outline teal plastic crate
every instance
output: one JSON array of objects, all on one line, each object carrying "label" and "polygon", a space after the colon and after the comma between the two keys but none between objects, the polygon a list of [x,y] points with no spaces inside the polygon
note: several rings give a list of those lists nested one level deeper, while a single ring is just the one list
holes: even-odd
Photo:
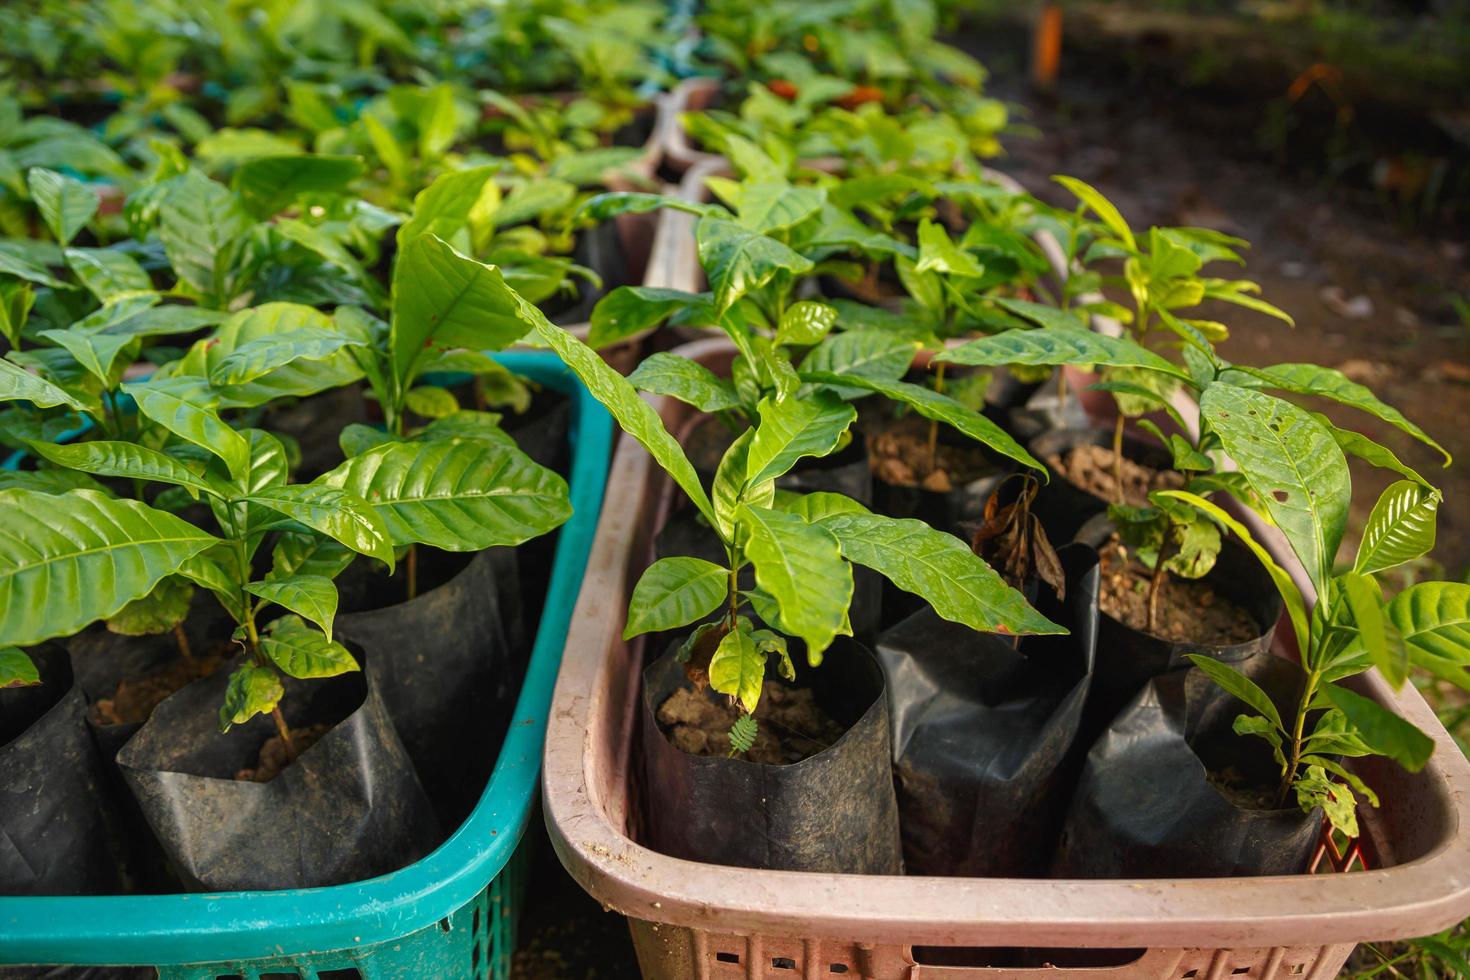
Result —
[{"label": "teal plastic crate", "polygon": [[363,882],[313,889],[206,894],[62,897],[0,897],[0,964],[133,965],[156,967],[162,980],[276,980],[293,976],[305,980],[407,980],[499,980],[508,976],[520,905],[524,895],[528,846],[521,846],[536,794],[547,714],[567,631],[595,532],[605,487],[613,433],[611,417],[554,355],[540,352],[512,352],[495,355],[509,369],[572,397],[570,493],[574,514],[559,531],[550,584],[523,685],[496,764],[479,803],[464,824],[434,852],[407,868]]}]

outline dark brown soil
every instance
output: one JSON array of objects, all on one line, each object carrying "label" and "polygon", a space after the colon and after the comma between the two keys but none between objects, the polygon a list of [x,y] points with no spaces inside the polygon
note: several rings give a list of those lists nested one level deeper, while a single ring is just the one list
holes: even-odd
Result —
[{"label": "dark brown soil", "polygon": [[[761,730],[752,748],[743,757],[749,761],[771,765],[793,764],[816,754],[836,742],[845,730],[818,706],[810,689],[789,687],[767,680],[755,716]],[[660,705],[657,716],[671,743],[681,750],[692,755],[724,757],[730,754],[729,731],[741,713],[728,698],[712,702],[704,693],[681,687]]]},{"label": "dark brown soil", "polygon": [[[1050,456],[1045,461],[1049,468],[1078,487],[1110,503],[1118,500],[1113,451],[1108,447],[1085,444],[1073,448],[1064,457]],[[1182,489],[1185,480],[1180,474],[1171,470],[1160,471],[1138,464],[1125,456],[1121,465],[1124,503],[1137,507],[1148,506],[1148,493],[1162,489]]]},{"label": "dark brown soil", "polygon": [[907,415],[900,418],[877,421],[866,426],[870,466],[875,478],[891,486],[914,487],[938,493],[946,493],[997,471],[997,467],[978,446],[949,444],[943,437],[943,426],[932,457],[929,451],[930,421],[916,415]]},{"label": "dark brown soil", "polygon": [[1241,809],[1267,811],[1276,809],[1276,787],[1265,787],[1253,784],[1233,766],[1219,771],[1207,771],[1207,779],[1226,800]]},{"label": "dark brown soil", "polygon": [[712,416],[698,422],[689,430],[687,438],[684,443],[685,452],[698,471],[705,473],[714,473],[724,455],[738,435],[717,417]]},{"label": "dark brown soil", "polygon": [[295,752],[294,756],[288,752],[282,739],[277,735],[271,737],[262,745],[254,768],[245,768],[237,771],[234,777],[235,781],[252,781],[267,784],[296,758],[334,727],[329,723],[320,723],[292,731],[291,736]]},{"label": "dark brown soil", "polygon": [[99,725],[134,724],[145,722],[159,703],[191,682],[211,675],[229,659],[230,647],[224,645],[214,651],[190,658],[180,657],[157,671],[136,679],[122,681],[111,697],[98,699],[91,708],[93,723]]},{"label": "dark brown soil", "polygon": [[1152,579],[1150,570],[1127,558],[1114,538],[1100,552],[1102,573],[1100,603],[1102,611],[1129,627],[1166,640],[1214,646],[1226,646],[1251,641],[1262,632],[1250,613],[1213,589],[1205,580],[1190,580],[1171,575],[1162,586],[1157,603],[1157,619],[1152,630],[1148,628],[1148,594]]}]

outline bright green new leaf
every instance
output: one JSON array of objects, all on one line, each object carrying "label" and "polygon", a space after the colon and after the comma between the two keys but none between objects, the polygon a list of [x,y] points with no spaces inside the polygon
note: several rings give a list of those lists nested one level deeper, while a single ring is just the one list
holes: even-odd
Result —
[{"label": "bright green new leaf", "polygon": [[1303,563],[1322,601],[1327,601],[1327,583],[1346,524],[1351,492],[1350,477],[1345,457],[1332,436],[1305,411],[1281,399],[1257,391],[1217,383],[1207,388],[1201,400],[1201,417],[1239,467]]},{"label": "bright green new leaf", "polygon": [[1363,532],[1354,566],[1355,571],[1370,575],[1417,559],[1433,549],[1436,535],[1436,515],[1442,496],[1439,491],[1427,488],[1413,481],[1399,481],[1388,487],[1380,497],[1369,517]]},{"label": "bright green new leaf", "polygon": [[66,246],[97,212],[100,202],[97,191],[92,185],[47,169],[37,167],[30,170],[27,175],[30,193],[58,244]]},{"label": "bright green new leaf", "polygon": [[200,492],[215,492],[215,488],[176,459],[161,452],[136,443],[107,440],[95,440],[67,444],[29,443],[31,451],[56,465],[98,476],[161,482],[184,487],[196,500]]},{"label": "bright green new leaf", "polygon": [[805,186],[794,186],[782,181],[758,181],[740,186],[738,209],[740,225],[764,234],[789,228],[803,221],[819,210],[826,199],[826,192],[820,188]]},{"label": "bright green new leaf", "polygon": [[755,436],[755,430],[749,427],[734,440],[718,464],[711,488],[711,495],[715,517],[715,525],[721,536],[727,542],[735,542],[736,511],[742,502],[758,506],[771,506],[776,494],[774,482],[769,480],[755,485],[748,485],[747,475],[750,448]]},{"label": "bright green new leaf", "polygon": [[250,448],[247,439],[225,423],[214,410],[214,396],[199,378],[179,377],[123,385],[122,390],[133,398],[142,414],[184,440],[208,451],[223,460],[233,479],[243,479],[250,467]]},{"label": "bright green new leaf", "polygon": [[149,592],[188,559],[217,543],[217,539],[175,516],[132,500],[115,499],[93,491],[79,490],[57,495],[25,490],[10,490],[0,493],[0,646],[24,646],[76,632],[90,623],[110,616]]},{"label": "bright green new leaf", "polygon": [[793,304],[782,314],[775,338],[776,345],[789,345],[804,346],[817,344],[826,336],[837,320],[837,310],[826,303],[810,300],[804,300]]},{"label": "bright green new leaf", "polygon": [[1435,749],[1433,740],[1410,723],[1389,709],[1366,697],[1334,684],[1325,684],[1322,689],[1331,703],[1344,713],[1349,724],[1359,735],[1365,743],[1377,752],[1393,759],[1410,772],[1418,772],[1427,762]]},{"label": "bright green new leaf", "polygon": [[366,345],[361,339],[330,331],[307,328],[274,333],[237,346],[213,365],[209,375],[211,384],[227,388],[252,382],[296,361],[314,362],[322,360],[346,347]]},{"label": "bright green new leaf", "polygon": [[740,628],[727,633],[721,640],[711,660],[709,667],[710,684],[716,691],[737,698],[748,714],[756,709],[762,693],[766,656],[758,647],[749,633]]},{"label": "bright green new leaf", "polygon": [[510,442],[468,439],[386,444],[364,451],[318,479],[318,485],[343,489],[369,502],[395,545],[419,543],[451,551],[476,551],[495,546],[513,546],[546,533],[563,523],[571,514],[566,483],[558,474],[536,464]]},{"label": "bright green new leaf", "polygon": [[709,216],[700,220],[697,229],[697,244],[700,263],[706,271],[718,311],[724,312],[743,296],[767,284],[779,273],[805,274],[814,268],[811,261],[775,239],[751,230],[731,221]]},{"label": "bright green new leaf", "polygon": [[1355,431],[1336,427],[1328,417],[1320,413],[1310,412],[1311,417],[1327,430],[1343,452],[1363,460],[1374,466],[1392,471],[1427,488],[1431,486],[1418,472],[1402,463],[1392,451]]},{"label": "bright green new leaf", "polygon": [[[850,375],[891,382],[901,380],[911,366],[920,344],[915,340],[900,337],[882,329],[857,329],[826,336],[801,362],[800,371],[846,376]],[[842,398],[851,399],[865,395],[867,390],[845,385],[831,388]]]},{"label": "bright green new leaf", "polygon": [[834,451],[858,415],[854,408],[829,393],[819,393],[809,398],[780,401],[767,397],[757,406],[760,419],[748,451],[746,485],[757,485],[785,474],[801,459],[807,457],[824,457]]},{"label": "bright green new leaf", "polygon": [[1363,646],[1372,662],[1395,689],[1399,689],[1407,678],[1408,660],[1406,647],[1398,637],[1390,634],[1385,621],[1382,592],[1376,581],[1358,573],[1347,573],[1336,579],[1345,600]]},{"label": "bright green new leaf", "polygon": [[226,266],[237,243],[248,230],[252,222],[237,196],[225,187],[194,171],[177,178],[159,206],[159,235],[171,264],[180,278],[204,296],[227,299],[222,293]]},{"label": "bright green new leaf", "polygon": [[821,518],[817,524],[835,534],[846,559],[879,572],[901,589],[926,600],[941,617],[980,631],[1019,634],[1054,634],[1066,631],[1037,612],[960,539],[913,519],[895,519],[875,514],[837,512]]},{"label": "bright green new leaf", "polygon": [[272,580],[302,576],[322,577],[331,581],[357,557],[355,552],[336,541],[313,533],[284,532],[278,538],[272,552],[272,567],[266,578]]},{"label": "bright green new leaf", "polygon": [[918,228],[919,254],[915,267],[917,272],[938,272],[958,277],[978,279],[984,276],[985,268],[972,254],[955,244],[950,238],[943,226],[926,217],[920,221]]},{"label": "bright green new leaf", "polygon": [[692,557],[670,557],[657,560],[646,569],[632,592],[623,638],[628,639],[648,632],[678,628],[704,618],[717,609],[726,597],[730,574],[728,569],[705,560]]},{"label": "bright green new leaf", "polygon": [[1216,684],[1269,720],[1277,729],[1285,731],[1279,711],[1269,696],[1247,676],[1231,665],[1206,655],[1188,654],[1187,658]]},{"label": "bright green new leaf", "polygon": [[[280,606],[316,624],[330,641],[339,599],[337,590],[331,579],[323,576],[301,574],[292,576],[250,583],[244,587],[247,592]],[[292,672],[292,676],[301,676]]]},{"label": "bright green new leaf", "polygon": [[397,230],[397,244],[400,249],[426,234],[448,240],[468,226],[471,214],[486,195],[498,204],[500,193],[492,178],[500,168],[496,164],[443,173],[415,196],[412,217]]},{"label": "bright green new leaf", "polygon": [[1072,192],[1084,206],[1091,209],[1114,234],[1132,251],[1137,248],[1133,233],[1117,208],[1098,191],[1087,183],[1069,176],[1057,175],[1051,178]]},{"label": "bright green new leaf", "polygon": [[591,313],[588,340],[589,345],[599,349],[635,336],[658,325],[670,316],[686,308],[708,303],[709,296],[675,289],[639,286],[620,286],[610,292],[598,302]]},{"label": "bright green new leaf", "polygon": [[299,616],[287,615],[273,621],[267,633],[260,638],[260,650],[287,675],[299,679],[326,678],[360,670],[359,664],[346,648],[310,626]]},{"label": "bright green new leaf", "polygon": [[1145,368],[1189,382],[1189,377],[1176,366],[1133,341],[1085,330],[1048,328],[1039,330],[1012,330],[978,339],[936,354],[934,360],[975,366],[1038,365],[1048,366],[1105,364],[1114,367],[1132,367]]},{"label": "bright green new leaf", "polygon": [[460,412],[460,405],[454,394],[445,388],[431,385],[421,385],[410,390],[404,397],[404,406],[415,415],[430,419],[443,419]]},{"label": "bright green new leaf", "polygon": [[1466,668],[1470,668],[1470,584],[1451,582],[1427,582],[1417,584],[1399,593],[1388,604],[1387,617],[1402,637],[1416,663],[1422,662],[1418,654],[1444,662],[1447,674],[1451,664],[1458,672],[1458,685],[1465,687]]},{"label": "bright green new leaf", "polygon": [[739,407],[741,403],[730,380],[720,378],[701,364],[679,355],[667,352],[656,352],[646,357],[628,377],[629,382],[639,390],[676,398],[708,413],[723,411]]},{"label": "bright green new leaf", "polygon": [[331,538],[361,554],[376,558],[392,568],[394,563],[393,543],[384,522],[375,509],[356,493],[330,486],[313,484],[270,487],[250,493],[244,500],[275,511]]},{"label": "bright green new leaf", "polygon": [[797,515],[743,503],[736,510],[736,520],[746,533],[745,554],[754,566],[756,584],[774,599],[780,611],[781,627],[806,642],[809,661],[815,666],[836,635],[843,630],[853,591],[852,572],[833,533],[821,525],[809,524]]},{"label": "bright green new leaf", "polygon": [[360,158],[319,154],[294,154],[258,157],[243,163],[234,173],[233,186],[253,212],[260,218],[267,218],[281,211],[304,194],[338,191],[363,174],[366,168]]}]

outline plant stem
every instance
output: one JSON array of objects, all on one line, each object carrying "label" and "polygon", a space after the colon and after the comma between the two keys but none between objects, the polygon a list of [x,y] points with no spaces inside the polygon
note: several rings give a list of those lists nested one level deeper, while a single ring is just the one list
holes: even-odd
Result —
[{"label": "plant stem", "polygon": [[411,600],[417,597],[417,548],[416,544],[410,544],[408,550],[406,558],[407,590],[407,599]]},{"label": "plant stem", "polygon": [[739,603],[738,576],[738,566],[733,548],[728,548],[727,553],[729,565],[728,588],[728,628],[732,631],[736,629]]},{"label": "plant stem", "polygon": [[294,760],[296,753],[291,734],[279,705],[275,705],[272,709],[271,715],[278,734],[285,746],[288,758]]},{"label": "plant stem", "polygon": [[173,628],[173,633],[177,646],[182,657],[186,661],[192,662],[193,658],[191,647],[184,629],[182,623],[176,623]]},{"label": "plant stem", "polygon": [[[930,419],[927,447],[928,466],[931,473],[937,468],[937,455],[938,421]],[[940,394],[944,394],[946,362],[940,362],[936,372],[934,390]]]},{"label": "plant stem", "polygon": [[1166,559],[1166,552],[1170,543],[1170,535],[1166,532],[1164,541],[1160,546],[1153,569],[1148,598],[1146,630],[1150,633],[1154,633],[1157,616],[1157,604],[1164,582],[1168,575],[1168,571],[1164,566]]},{"label": "plant stem", "polygon": [[1121,504],[1125,502],[1122,474],[1122,452],[1125,417],[1120,411],[1116,419],[1113,437],[1112,450],[1114,455],[1113,464],[1113,473],[1115,481],[1115,502]]},{"label": "plant stem", "polygon": [[1320,681],[1320,674],[1314,670],[1307,674],[1293,724],[1291,750],[1287,765],[1283,767],[1281,780],[1276,799],[1276,809],[1284,808],[1289,795],[1302,754],[1305,720],[1317,686]]},{"label": "plant stem", "polygon": [[476,375],[473,380],[473,397],[476,410],[483,412],[487,410],[488,402],[483,375]]}]

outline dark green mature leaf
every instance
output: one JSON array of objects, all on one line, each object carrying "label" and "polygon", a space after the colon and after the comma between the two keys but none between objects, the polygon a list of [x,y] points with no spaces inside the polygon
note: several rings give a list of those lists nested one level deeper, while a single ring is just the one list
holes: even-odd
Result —
[{"label": "dark green mature leaf", "polygon": [[0,274],[15,276],[20,280],[46,286],[60,290],[74,290],[74,286],[51,275],[45,265],[33,259],[22,246],[15,243],[0,242]]},{"label": "dark green mature leaf", "polygon": [[153,287],[149,276],[131,255],[114,249],[98,248],[66,248],[65,255],[67,264],[86,288],[103,303],[129,293],[147,291]]},{"label": "dark green mature leaf", "polygon": [[566,483],[559,475],[535,463],[511,443],[471,439],[383,444],[353,457],[317,481],[321,486],[342,488],[370,502],[395,545],[419,543],[451,551],[476,551],[495,546],[513,546],[550,531],[565,521],[571,513]]},{"label": "dark green mature leaf", "polygon": [[712,657],[708,671],[711,687],[716,691],[737,698],[748,714],[756,709],[763,690],[764,673],[767,654],[759,648],[751,634],[745,630],[737,628],[725,634]]},{"label": "dark green mature leaf", "polygon": [[87,411],[88,407],[63,389],[7,360],[0,359],[0,401],[28,401],[40,408],[64,406],[80,411]]},{"label": "dark green mature leaf", "polygon": [[346,347],[366,345],[362,339],[338,333],[306,329],[285,331],[242,344],[218,360],[210,372],[211,385],[228,388],[252,382],[288,364],[298,361],[320,361]]},{"label": "dark green mature leaf", "polygon": [[383,520],[371,505],[356,494],[343,489],[316,484],[269,487],[250,493],[245,500],[280,513],[335,540],[359,553],[381,560],[392,569],[394,562],[393,544]]},{"label": "dark green mature leaf", "polygon": [[0,648],[0,690],[37,685],[41,682],[39,672],[34,663],[26,653],[14,646]]},{"label": "dark green mature leaf", "polygon": [[1470,667],[1470,584],[1450,582],[1426,582],[1417,584],[1401,592],[1390,601],[1387,608],[1388,618],[1401,635],[1412,656],[1417,652],[1457,665],[1461,677],[1460,686],[1465,687],[1463,679],[1466,667]]},{"label": "dark green mature leaf", "polygon": [[[1452,461],[1450,453],[1396,409],[1379,400],[1368,388],[1351,380],[1338,370],[1305,363],[1290,363],[1271,366],[1263,369],[1235,367],[1234,372],[1247,374],[1255,383],[1247,380],[1243,387],[1269,386],[1299,394],[1324,397],[1369,413],[1442,453],[1447,467]],[[1234,385],[1244,380],[1228,372],[1225,379]]]},{"label": "dark green mature leaf", "polygon": [[939,352],[933,359],[974,366],[1039,365],[1047,366],[1104,364],[1113,367],[1134,367],[1147,369],[1188,381],[1188,376],[1165,359],[1130,340],[1089,331],[1066,328],[1048,328],[1039,330],[1012,330],[971,341],[958,347]]},{"label": "dark green mature leaf", "polygon": [[1365,525],[1354,566],[1356,572],[1370,574],[1389,569],[1421,557],[1433,549],[1436,535],[1436,515],[1442,496],[1439,491],[1427,488],[1413,481],[1400,481],[1389,486],[1379,498]]},{"label": "dark green mature leaf", "polygon": [[926,600],[942,618],[982,631],[1016,634],[1050,634],[1067,632],[1029,606],[1019,592],[1007,585],[993,569],[970,550],[959,538],[933,529],[919,520],[890,518],[875,514],[838,512],[821,518],[817,523],[835,535],[846,559],[879,572],[900,588]]},{"label": "dark green mature leaf", "polygon": [[162,482],[186,488],[192,498],[197,499],[199,492],[214,493],[214,487],[174,458],[156,450],[135,443],[107,440],[95,440],[69,444],[30,443],[31,451],[59,466],[99,476]]},{"label": "dark green mature leaf", "polygon": [[699,363],[669,352],[656,352],[646,357],[628,377],[629,382],[639,390],[676,398],[706,412],[712,413],[740,407],[740,401],[731,382],[721,378]]},{"label": "dark green mature leaf", "polygon": [[729,581],[729,569],[699,558],[680,556],[659,559],[647,568],[636,585],[629,603],[627,623],[622,636],[625,640],[648,632],[678,628],[700,620],[716,610],[726,597]]},{"label": "dark green mature leaf", "polygon": [[28,172],[29,190],[48,227],[59,244],[65,247],[97,212],[100,202],[96,189],[92,185],[37,166]]},{"label": "dark green mature leaf", "polygon": [[1217,505],[1196,494],[1184,491],[1163,490],[1154,492],[1162,497],[1176,499],[1191,505],[1230,531],[1251,550],[1273,581],[1283,598],[1300,650],[1308,649],[1308,621],[1304,597],[1288,573],[1278,565],[1273,557],[1252,535],[1247,527]]},{"label": "dark green mature leaf", "polygon": [[221,732],[228,732],[233,725],[245,723],[257,715],[270,713],[284,695],[284,688],[274,670],[247,664],[238,668],[231,674],[222,705],[219,711],[219,727]]},{"label": "dark green mature leaf", "polygon": [[588,344],[597,349],[628,339],[654,327],[678,311],[697,305],[708,303],[708,295],[658,287],[620,286],[610,292],[598,302],[591,313]]},{"label": "dark green mature leaf", "polygon": [[697,215],[713,214],[729,216],[723,208],[687,200],[678,196],[639,192],[610,192],[594,196],[583,204],[576,215],[578,219],[601,223],[622,214],[643,214],[666,207]]},{"label": "dark green mature leaf", "polygon": [[[337,589],[329,577],[306,574],[291,576],[250,583],[244,587],[247,592],[274,603],[316,624],[325,634],[325,639],[330,641],[339,599]],[[303,676],[289,671],[294,676]]]},{"label": "dark green mature leaf", "polygon": [[93,621],[110,616],[150,591],[183,562],[217,543],[217,539],[180,519],[136,501],[115,499],[93,491],[79,490],[57,495],[25,490],[0,491],[0,646],[34,644],[53,637],[70,635]]},{"label": "dark green mature leaf", "polygon": [[1351,727],[1365,743],[1379,753],[1393,759],[1410,772],[1418,772],[1427,762],[1435,749],[1433,740],[1397,714],[1372,700],[1340,686],[1328,684],[1321,688],[1332,704],[1342,711]]},{"label": "dark green mature leaf", "polygon": [[829,393],[819,393],[809,398],[776,401],[768,396],[757,406],[760,419],[748,451],[746,477],[746,485],[757,485],[785,474],[803,457],[823,457],[834,451],[857,416],[856,409]]},{"label": "dark green mature leaf", "polygon": [[1048,470],[1011,436],[985,416],[940,393],[921,385],[900,381],[885,381],[859,376],[803,371],[799,372],[802,380],[811,383],[856,387],[879,393],[888,398],[908,405],[922,416],[947,424],[963,434],[1014,460],[1043,474],[1043,478],[1049,478]]},{"label": "dark green mature leaf", "polygon": [[365,165],[359,158],[318,154],[292,154],[260,157],[245,162],[234,173],[233,186],[257,217],[265,218],[274,215],[305,194],[340,190],[365,172]]},{"label": "dark green mature leaf", "polygon": [[709,216],[701,219],[696,230],[699,259],[706,272],[719,313],[727,310],[744,295],[767,284],[781,271],[802,275],[812,270],[814,263],[777,240],[744,227],[732,221]]},{"label": "dark green mature leaf", "polygon": [[[801,362],[801,371],[839,375],[854,375],[881,381],[896,381],[901,380],[912,364],[919,345],[917,341],[896,336],[887,331],[872,329],[847,330],[824,338]],[[844,398],[851,399],[865,395],[867,390],[845,385],[831,389]]]},{"label": "dark green mature leaf", "polygon": [[220,418],[213,409],[214,397],[203,382],[195,378],[182,377],[166,379],[151,379],[146,382],[122,385],[122,390],[134,399],[141,413],[182,439],[214,454],[224,461],[233,479],[242,479],[249,469],[250,449],[248,441]]},{"label": "dark green mature leaf", "polygon": [[779,609],[782,628],[806,641],[809,662],[815,667],[836,635],[844,630],[853,591],[852,567],[845,562],[836,537],[822,525],[809,524],[798,515],[742,503],[735,517],[748,536],[745,542],[746,557],[753,563],[757,585],[774,599]]},{"label": "dark green mature leaf", "polygon": [[178,178],[168,191],[159,208],[159,235],[171,264],[179,278],[203,295],[212,296],[219,292],[223,270],[232,248],[251,226],[251,220],[237,196],[225,187],[193,171]]},{"label": "dark green mature leaf", "polygon": [[326,678],[360,670],[359,664],[346,648],[310,626],[298,615],[285,615],[274,621],[260,641],[261,651],[287,675],[300,679]]},{"label": "dark green mature leaf", "polygon": [[333,579],[355,559],[356,553],[334,540],[313,533],[285,532],[280,535],[272,551],[272,567],[266,579],[274,580],[299,576],[313,576]]},{"label": "dark green mature leaf", "polygon": [[1216,684],[1266,718],[1279,730],[1285,731],[1280,714],[1271,698],[1248,677],[1232,666],[1207,655],[1187,654],[1187,658]]},{"label": "dark green mature leaf", "polygon": [[517,317],[512,293],[499,270],[463,255],[434,235],[423,235],[409,242],[401,251],[394,274],[392,322],[390,340],[392,364],[401,389],[407,389],[413,377],[415,363],[423,354],[426,346],[463,347],[479,350],[501,349],[527,333],[527,324]]},{"label": "dark green mature leaf", "polygon": [[131,602],[105,621],[107,630],[115,634],[131,636],[156,635],[172,629],[184,621],[188,614],[195,587],[184,577],[176,575],[164,579],[148,594]]},{"label": "dark green mature leaf", "polygon": [[591,349],[565,330],[551,324],[537,308],[517,297],[519,314],[585,384],[591,394],[609,410],[623,431],[644,446],[712,525],[716,524],[714,510],[695,470],[679,444],[664,426],[658,414],[637,392],[631,384]]},{"label": "dark green mature leaf", "polygon": [[1216,383],[1207,388],[1201,400],[1201,418],[1218,435],[1226,452],[1233,458],[1304,565],[1320,597],[1326,598],[1333,562],[1345,529],[1352,488],[1346,459],[1331,434],[1303,410],[1279,398],[1230,385]]},{"label": "dark green mature leaf", "polygon": [[992,302],[1018,317],[1044,328],[1053,329],[1087,330],[1088,326],[1086,320],[1075,312],[1064,310],[1045,304],[1011,297],[998,296],[991,298]]}]

